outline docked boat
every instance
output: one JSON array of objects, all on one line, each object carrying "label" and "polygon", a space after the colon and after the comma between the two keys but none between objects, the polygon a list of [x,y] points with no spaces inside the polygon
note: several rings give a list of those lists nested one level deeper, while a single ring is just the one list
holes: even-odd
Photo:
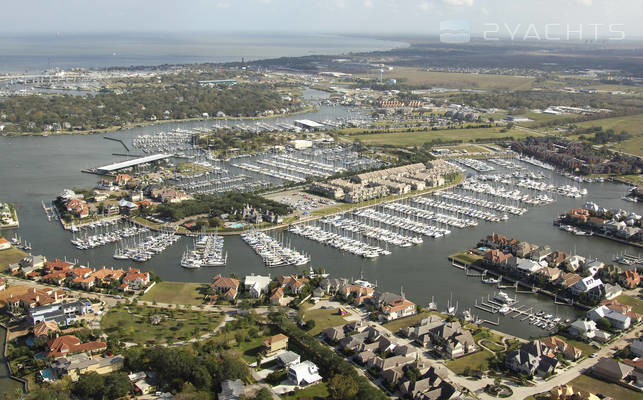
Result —
[{"label": "docked boat", "polygon": [[516,300],[512,298],[506,293],[502,291],[500,291],[492,298],[495,300],[503,304],[513,304]]}]

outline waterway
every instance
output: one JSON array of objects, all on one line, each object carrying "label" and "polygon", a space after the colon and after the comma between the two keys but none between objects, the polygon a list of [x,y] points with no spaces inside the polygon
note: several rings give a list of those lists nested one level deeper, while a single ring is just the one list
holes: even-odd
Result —
[{"label": "waterway", "polygon": [[[478,240],[493,232],[585,256],[597,257],[608,263],[615,253],[626,250],[634,252],[632,247],[593,237],[578,237],[552,226],[552,219],[569,208],[582,206],[585,201],[593,201],[604,207],[615,207],[643,212],[643,206],[620,200],[627,189],[626,185],[609,183],[580,184],[589,190],[589,195],[581,199],[559,198],[551,205],[530,208],[528,214],[498,223],[481,222],[476,228],[454,229],[452,235],[439,239],[426,239],[423,244],[409,248],[391,248],[391,255],[368,260],[344,253],[283,231],[283,239],[299,250],[311,255],[313,267],[322,267],[333,276],[358,278],[361,274],[370,281],[377,282],[381,290],[404,292],[409,299],[420,304],[427,304],[433,296],[443,310],[449,298],[457,299],[460,311],[469,307],[482,318],[497,318],[473,309],[474,302],[498,289],[481,283],[478,278],[466,278],[464,272],[453,267],[447,260],[448,255],[474,246]],[[54,199],[64,188],[92,187],[97,180],[96,176],[80,173],[81,169],[110,163],[119,159],[111,154],[123,151],[121,143],[105,140],[102,134],[80,136],[72,135],[41,137],[0,137],[0,199],[15,203],[20,220],[18,234],[32,244],[34,253],[43,254],[49,258],[66,257],[94,267],[107,266],[126,267],[134,264],[130,261],[121,261],[112,259],[113,245],[85,251],[78,250],[70,244],[71,233],[62,230],[58,222],[48,222],[41,207],[41,201]],[[224,268],[204,268],[186,271],[177,264],[190,239],[183,239],[150,261],[135,266],[155,272],[167,281],[208,282],[217,272],[226,275],[234,272],[239,276],[255,273],[287,274],[303,270],[291,267],[268,270],[257,255],[237,236],[225,238],[225,250],[228,254],[228,265]],[[550,298],[528,294],[518,294],[519,303],[566,318],[572,318],[580,312],[569,306],[555,306]],[[213,121],[194,121],[143,127],[108,134],[129,141],[137,135],[177,127],[211,126]],[[514,319],[500,317],[500,330],[519,336],[526,337],[544,333],[540,329]],[[319,111],[284,119],[306,118],[316,120],[332,119],[350,114],[347,108],[322,106]],[[569,184],[573,181],[553,173],[554,184]]]}]

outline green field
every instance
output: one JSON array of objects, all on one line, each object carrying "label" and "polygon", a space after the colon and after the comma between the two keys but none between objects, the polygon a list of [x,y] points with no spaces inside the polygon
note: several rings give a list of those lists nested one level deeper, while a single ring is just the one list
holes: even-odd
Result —
[{"label": "green field", "polygon": [[426,131],[384,133],[351,135],[349,139],[358,140],[367,145],[417,146],[420,146],[427,142],[430,142],[438,139],[446,142],[458,140],[465,142],[471,142],[477,139],[496,139],[510,136],[516,139],[526,137],[532,135],[526,132],[513,129],[506,132],[501,132],[501,128],[494,128],[449,129],[430,130]]},{"label": "green field", "polygon": [[[483,74],[456,73],[444,72],[433,72],[411,67],[396,67],[391,71],[385,71],[383,77],[387,80],[392,78],[397,79],[400,84],[415,86],[421,86],[428,87],[432,86],[448,88],[500,89],[521,90],[527,90],[531,88],[535,78],[505,75]],[[360,76],[366,79],[375,79],[374,74]]]},{"label": "green field", "polygon": [[[252,363],[257,361],[257,357],[263,350],[263,341],[270,335],[264,335],[264,333],[261,329],[256,337],[250,337],[248,333],[248,329],[240,328],[228,332],[220,331],[216,335],[210,339],[213,343],[224,347],[228,346],[233,350],[238,351],[246,362]],[[237,342],[237,333],[244,337],[241,342]]]},{"label": "green field", "polygon": [[146,301],[164,303],[198,305],[202,304],[208,287],[204,284],[200,283],[166,282],[159,282],[139,299]]},{"label": "green field", "polygon": [[616,300],[620,302],[621,304],[630,305],[632,306],[632,311],[636,313],[643,314],[643,301],[642,301],[631,296],[629,296],[624,294],[617,297]]},{"label": "green field", "polygon": [[489,369],[489,361],[495,357],[491,353],[485,350],[481,350],[476,353],[464,356],[455,360],[447,361],[446,366],[456,374],[462,374],[467,367],[473,370],[478,370],[485,371]]},{"label": "green field", "polygon": [[[132,342],[140,344],[158,344],[184,341],[194,338],[198,338],[214,329],[219,323],[221,319],[221,314],[173,309],[166,309],[135,305],[115,307],[109,310],[103,317],[101,321],[101,328],[110,336],[116,336],[127,342]],[[162,314],[166,316],[158,325],[153,325],[150,321],[150,316]]]},{"label": "green field", "polygon": [[308,334],[314,336],[328,328],[346,324],[348,321],[343,317],[338,314],[339,309],[335,308],[331,309],[323,309],[307,310],[303,312],[303,320],[307,322],[311,320],[315,320],[315,327],[308,331]]},{"label": "green field", "polygon": [[449,258],[450,258],[465,264],[473,264],[482,259],[483,257],[473,254],[469,254],[469,253],[465,251],[466,252],[462,252],[450,255]]},{"label": "green field", "polygon": [[570,382],[574,386],[597,395],[600,394],[620,400],[640,400],[643,396],[642,394],[615,384],[606,382],[586,375],[581,375]]},{"label": "green field", "polygon": [[611,129],[618,133],[625,130],[631,134],[643,134],[643,114],[637,114],[633,115],[607,118],[581,122],[577,124],[580,127],[588,127],[601,126],[604,130]]},{"label": "green field", "polygon": [[643,158],[643,134],[639,134],[638,136],[626,140],[622,142],[609,145],[610,148],[626,153],[636,155]]},{"label": "green field", "polygon": [[329,394],[326,383],[322,382],[306,388],[302,390],[299,390],[292,394],[282,395],[281,397],[284,399],[304,399],[321,400],[329,398]]},{"label": "green field", "polygon": [[18,262],[28,254],[20,250],[12,247],[9,249],[0,251],[0,272],[7,270],[10,265]]}]

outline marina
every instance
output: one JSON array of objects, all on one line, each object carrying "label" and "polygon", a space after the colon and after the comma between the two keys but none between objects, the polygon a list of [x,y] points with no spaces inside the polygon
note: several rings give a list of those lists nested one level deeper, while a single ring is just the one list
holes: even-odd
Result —
[{"label": "marina", "polygon": [[180,266],[188,269],[204,267],[221,267],[226,265],[227,261],[227,253],[223,254],[224,239],[215,234],[216,235],[209,235],[203,234],[195,238],[194,241],[192,250],[186,248],[186,250],[181,257]]},{"label": "marina", "polygon": [[310,263],[310,257],[282,244],[277,240],[264,232],[258,231],[252,231],[250,232],[241,234],[241,238],[260,256],[267,267],[298,266],[304,265]]}]

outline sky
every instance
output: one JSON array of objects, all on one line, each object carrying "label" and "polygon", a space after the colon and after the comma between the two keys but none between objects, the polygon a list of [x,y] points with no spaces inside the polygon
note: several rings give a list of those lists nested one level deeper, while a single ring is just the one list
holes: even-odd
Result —
[{"label": "sky", "polygon": [[4,0],[2,13],[6,16],[0,26],[0,34],[14,34],[19,35],[48,33],[163,32],[208,31],[243,32],[372,33],[386,35],[430,35],[439,33],[441,20],[462,20],[470,22],[472,36],[511,36],[552,37],[579,39],[626,37],[630,38],[643,37],[643,25],[639,22],[643,14],[643,0],[102,0]]}]

